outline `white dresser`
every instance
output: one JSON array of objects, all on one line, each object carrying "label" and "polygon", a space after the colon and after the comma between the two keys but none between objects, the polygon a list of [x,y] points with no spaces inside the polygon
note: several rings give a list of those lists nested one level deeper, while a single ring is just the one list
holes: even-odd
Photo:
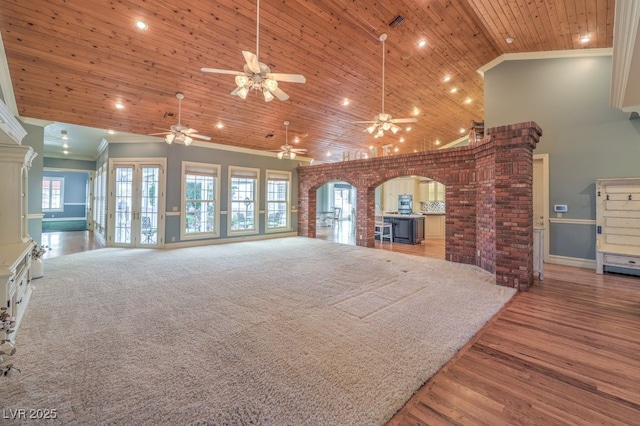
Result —
[{"label": "white dresser", "polygon": [[600,179],[596,181],[596,272],[601,275],[607,266],[616,266],[640,271],[640,178],[620,178],[618,179]]},{"label": "white dresser", "polygon": [[[8,308],[8,313],[16,318],[16,332],[22,319],[31,294],[30,275],[32,243],[28,233],[27,203],[28,173],[32,161],[36,154],[29,146],[0,144],[0,277],[0,303]],[[9,338],[15,339],[15,332]]]}]

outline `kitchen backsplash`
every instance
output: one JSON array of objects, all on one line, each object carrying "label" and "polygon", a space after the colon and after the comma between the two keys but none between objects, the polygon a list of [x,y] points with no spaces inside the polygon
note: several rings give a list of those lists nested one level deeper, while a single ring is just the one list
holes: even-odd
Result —
[{"label": "kitchen backsplash", "polygon": [[445,214],[445,201],[420,201],[420,211],[423,213],[430,213]]}]

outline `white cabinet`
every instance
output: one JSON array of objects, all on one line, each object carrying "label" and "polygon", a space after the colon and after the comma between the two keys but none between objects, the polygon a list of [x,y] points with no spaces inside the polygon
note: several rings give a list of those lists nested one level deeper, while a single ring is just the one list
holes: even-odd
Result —
[{"label": "white cabinet", "polygon": [[441,239],[445,238],[445,214],[430,214],[425,216],[425,238]]},{"label": "white cabinet", "polygon": [[402,177],[387,181],[383,185],[383,203],[382,210],[389,212],[398,210],[398,195],[413,195],[414,211],[416,208],[416,178],[412,177]]},{"label": "white cabinet", "polygon": [[596,272],[602,275],[605,266],[611,266],[622,267],[636,270],[640,270],[640,178],[621,178],[619,179],[600,179],[596,181]]},{"label": "white cabinet", "polygon": [[[16,332],[23,315],[31,293],[29,270],[31,266],[31,258],[32,244],[28,235],[27,206],[27,200],[28,170],[35,155],[34,151],[30,147],[18,145],[8,145],[0,144],[0,202],[0,303],[7,307],[10,315],[16,317]],[[15,339],[15,333],[11,333],[10,339]]]}]

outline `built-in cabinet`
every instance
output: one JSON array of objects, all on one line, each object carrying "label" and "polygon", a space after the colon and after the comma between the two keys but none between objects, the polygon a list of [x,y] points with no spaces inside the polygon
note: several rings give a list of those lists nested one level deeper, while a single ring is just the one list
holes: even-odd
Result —
[{"label": "built-in cabinet", "polygon": [[[0,144],[0,197],[3,201],[0,205],[0,254],[0,301],[8,310],[9,315],[16,317],[16,331],[19,326],[31,294],[30,275],[32,243],[28,234],[27,205],[28,172],[35,154],[31,147],[19,145],[8,145]],[[8,337],[15,339],[15,332]]]},{"label": "built-in cabinet", "polygon": [[[395,212],[398,208],[398,195],[412,195],[414,208],[414,212],[423,212],[421,202],[440,202],[444,206],[445,196],[445,185],[427,178],[416,176],[408,176],[389,180],[382,185],[382,205],[378,209],[387,212]],[[428,206],[433,207],[437,208],[437,206]]]},{"label": "built-in cabinet", "polygon": [[445,238],[445,214],[429,214],[424,216],[425,218],[425,238]]},{"label": "built-in cabinet", "polygon": [[603,274],[606,266],[621,267],[634,270],[640,270],[640,178],[623,178],[619,179],[600,179],[596,181],[596,273]]}]

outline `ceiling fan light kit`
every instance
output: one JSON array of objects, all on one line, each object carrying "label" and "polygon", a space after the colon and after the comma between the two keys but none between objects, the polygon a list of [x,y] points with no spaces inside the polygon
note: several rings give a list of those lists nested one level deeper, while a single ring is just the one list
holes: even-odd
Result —
[{"label": "ceiling fan light kit", "polygon": [[393,119],[391,115],[384,112],[384,90],[385,68],[385,50],[384,43],[387,37],[388,36],[384,33],[379,36],[379,39],[382,43],[383,49],[382,72],[382,112],[376,115],[373,121],[359,121],[354,123],[358,123],[371,124],[364,130],[368,133],[374,135],[374,138],[379,138],[383,136],[385,131],[390,131],[394,134],[396,134],[402,129],[395,123],[410,123],[417,122],[416,118]]},{"label": "ceiling fan light kit", "polygon": [[170,129],[166,132],[149,134],[152,136],[156,136],[165,135],[164,139],[167,144],[171,144],[174,142],[181,143],[188,147],[193,142],[193,138],[196,138],[204,140],[210,140],[211,137],[197,134],[197,130],[181,125],[181,103],[184,98],[184,94],[179,92],[175,94],[179,102],[178,119],[178,124],[170,126]]},{"label": "ceiling fan light kit", "polygon": [[277,153],[277,158],[281,159],[285,158],[294,159],[296,158],[297,154],[304,153],[306,152],[306,149],[295,148],[288,143],[288,131],[289,121],[284,121],[285,131],[285,144],[281,146]]},{"label": "ceiling fan light kit", "polygon": [[289,99],[288,95],[278,87],[278,81],[296,83],[305,83],[306,79],[303,75],[297,74],[292,74],[272,73],[269,67],[258,60],[259,48],[259,19],[260,1],[257,0],[256,39],[256,53],[245,51],[241,51],[246,61],[241,72],[202,67],[201,71],[209,73],[227,74],[236,75],[235,79],[236,89],[230,93],[239,97],[244,100],[250,91],[257,91],[263,94],[265,102],[270,102],[276,97],[282,101]]}]

